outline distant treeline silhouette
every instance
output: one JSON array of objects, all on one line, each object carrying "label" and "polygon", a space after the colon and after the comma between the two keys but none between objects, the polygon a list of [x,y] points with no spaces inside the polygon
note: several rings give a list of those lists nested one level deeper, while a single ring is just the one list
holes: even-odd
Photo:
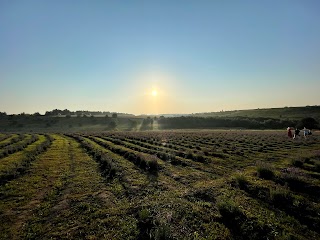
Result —
[{"label": "distant treeline silhouette", "polygon": [[162,129],[184,129],[201,128],[205,129],[212,128],[234,128],[257,129],[282,129],[288,127],[300,127],[300,128],[304,126],[308,128],[314,129],[319,128],[318,122],[312,118],[305,118],[299,121],[295,120],[285,120],[265,118],[247,118],[243,117],[229,118],[222,118],[218,117],[216,118],[210,117],[206,118],[198,117],[189,117],[181,116],[183,117],[164,118],[160,118],[158,121]]},{"label": "distant treeline silhouette", "polygon": [[11,114],[9,115],[5,112],[0,112],[0,117],[7,116],[61,116],[59,115],[65,116],[69,115],[69,116],[73,115],[82,116],[92,116],[92,115],[96,116],[97,115],[112,116],[115,114],[123,116],[135,116],[132,114],[124,113],[120,113],[105,111],[89,111],[85,110],[71,111],[67,109],[62,110],[56,109],[55,109],[51,111],[46,111],[44,115],[42,115],[38,112],[36,112],[32,114],[27,114],[23,112],[18,114]]},{"label": "distant treeline silhouette", "polygon": [[[76,115],[80,116],[85,115],[107,115],[112,114],[112,112],[106,111],[86,111],[82,110],[76,111],[71,111],[67,109],[62,110],[56,109],[55,109],[51,111],[46,111],[45,115],[48,116],[68,115]],[[131,114],[123,113],[119,113],[122,115],[130,116],[134,116]]]},{"label": "distant treeline silhouette", "polygon": [[[166,117],[162,116],[153,118],[149,117],[143,119],[141,118],[132,118],[129,116],[123,116],[118,119],[118,114],[114,113],[102,115],[105,117],[95,117],[92,115],[83,114],[85,111],[73,117],[70,116],[74,113],[68,110],[54,110],[49,114],[41,115],[37,113],[31,115],[23,113],[16,115],[8,115],[4,112],[0,112],[0,130],[12,130],[17,129],[21,130],[25,127],[32,128],[43,128],[47,129],[53,127],[69,126],[69,128],[82,128],[89,125],[103,125],[105,130],[115,129],[119,127],[128,130],[136,129],[143,130],[153,130],[153,123],[156,121],[158,129],[203,129],[226,128],[260,129],[285,129],[288,127],[296,127],[300,129],[304,127],[311,129],[319,129],[319,124],[317,120],[311,117],[307,117],[300,120],[292,119],[280,119],[260,117],[203,117],[188,116],[172,117]],[[60,115],[62,117],[56,117]]]}]

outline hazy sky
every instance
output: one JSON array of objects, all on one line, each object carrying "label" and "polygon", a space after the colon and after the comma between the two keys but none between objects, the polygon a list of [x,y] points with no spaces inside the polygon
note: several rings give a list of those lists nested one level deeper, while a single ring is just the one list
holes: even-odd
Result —
[{"label": "hazy sky", "polygon": [[137,114],[144,113],[185,113],[254,108],[314,105],[320,105],[320,1],[280,1],[224,1],[220,0],[168,1],[59,1],[21,1],[1,0],[0,5],[0,110],[9,113],[32,113],[55,109],[117,111]]}]

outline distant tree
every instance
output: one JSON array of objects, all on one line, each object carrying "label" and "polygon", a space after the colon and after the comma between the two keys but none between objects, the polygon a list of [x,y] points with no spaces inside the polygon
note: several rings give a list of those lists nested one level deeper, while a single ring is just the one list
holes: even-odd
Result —
[{"label": "distant tree", "polygon": [[106,113],[105,118],[109,118],[108,113],[107,115]]},{"label": "distant tree", "polygon": [[138,124],[137,121],[130,119],[129,120],[129,126],[132,128],[136,128]]},{"label": "distant tree", "polygon": [[32,115],[35,116],[40,116],[42,115],[38,112],[36,112]]},{"label": "distant tree", "polygon": [[154,120],[149,117],[145,118],[147,119],[143,119],[141,127],[141,130],[152,130],[153,121]]},{"label": "distant tree", "polygon": [[231,128],[236,128],[259,129],[278,129],[283,128],[288,125],[289,126],[293,126],[297,124],[294,122],[282,121],[278,119],[248,118],[241,117],[235,118],[214,118],[210,117],[206,118],[201,117],[197,117],[181,116],[183,117],[161,118],[157,121],[161,126],[161,128],[226,128],[224,127]]},{"label": "distant tree", "polygon": [[310,117],[306,117],[308,118],[303,118],[297,125],[298,128],[301,128],[306,127],[308,129],[318,129],[319,127],[319,122],[317,122],[314,118]]},{"label": "distant tree", "polygon": [[112,118],[117,118],[117,113],[113,113],[112,116]]},{"label": "distant tree", "polygon": [[115,121],[111,121],[108,125],[110,129],[112,129],[116,128],[117,125]]},{"label": "distant tree", "polygon": [[60,113],[63,115],[71,115],[71,112],[67,109],[64,110]]},{"label": "distant tree", "polygon": [[90,118],[91,123],[96,123],[97,121],[96,117],[93,116],[95,115],[91,115]]},{"label": "distant tree", "polygon": [[67,113],[66,118],[71,118],[71,116],[72,115],[68,114]]}]

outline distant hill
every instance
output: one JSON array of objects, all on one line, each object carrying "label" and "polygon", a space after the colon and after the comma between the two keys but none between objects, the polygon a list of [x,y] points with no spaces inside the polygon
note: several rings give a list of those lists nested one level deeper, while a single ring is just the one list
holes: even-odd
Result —
[{"label": "distant hill", "polygon": [[306,117],[311,117],[315,119],[320,120],[320,106],[307,106],[305,107],[291,107],[277,108],[255,109],[243,110],[225,111],[217,112],[199,113],[191,114],[191,116],[202,117],[236,117],[259,118],[269,118],[285,120],[299,120]]},{"label": "distant hill", "polygon": [[320,115],[320,106],[308,106],[304,107],[292,107],[227,111],[206,113],[186,114],[141,115],[137,116],[131,114],[106,112],[80,111],[73,112],[66,109],[61,110],[56,109],[47,113],[43,116],[38,113],[30,114],[15,114],[9,115],[0,112],[0,132],[35,132],[39,131],[52,132],[73,132],[96,131],[132,131],[151,130],[174,129],[203,129],[226,128],[265,129],[285,129],[289,126],[302,128],[311,124],[302,123],[303,118],[306,121],[311,119],[314,123],[310,129],[319,129]]}]

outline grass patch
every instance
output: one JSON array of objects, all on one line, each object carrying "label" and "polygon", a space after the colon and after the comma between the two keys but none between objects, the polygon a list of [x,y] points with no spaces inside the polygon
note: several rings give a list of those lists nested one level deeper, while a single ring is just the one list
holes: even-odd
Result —
[{"label": "grass patch", "polygon": [[285,206],[289,201],[290,203],[292,198],[291,196],[289,188],[285,186],[284,187],[277,185],[273,188],[270,188],[270,199],[273,204],[277,206]]},{"label": "grass patch", "polygon": [[[283,131],[224,131],[184,131],[107,132],[68,134],[79,138],[73,139],[64,135],[54,135],[56,139],[46,151],[39,154],[26,169],[25,173],[0,186],[0,239],[178,239],[307,239],[320,239],[320,204],[319,200],[320,178],[313,177],[309,174],[319,175],[315,170],[320,159],[314,153],[320,146],[320,138],[316,132],[312,135],[313,141],[300,142],[289,140]],[[0,170],[21,160],[30,149],[36,149],[37,141],[22,150],[0,160]],[[303,162],[302,167],[296,167],[290,159],[297,159]],[[32,135],[26,134],[24,140],[14,143],[17,145],[27,140]],[[222,154],[223,158],[214,156],[214,154]],[[44,135],[39,135],[39,139],[45,140]],[[68,123],[64,129],[69,132]]]},{"label": "grass patch", "polygon": [[269,163],[261,162],[263,161],[258,161],[256,165],[257,165],[257,173],[259,178],[270,180],[274,178],[275,176],[273,168]]},{"label": "grass patch", "polygon": [[248,181],[246,177],[243,173],[237,173],[234,177],[234,179],[237,185],[240,189],[246,189],[249,182]]}]

